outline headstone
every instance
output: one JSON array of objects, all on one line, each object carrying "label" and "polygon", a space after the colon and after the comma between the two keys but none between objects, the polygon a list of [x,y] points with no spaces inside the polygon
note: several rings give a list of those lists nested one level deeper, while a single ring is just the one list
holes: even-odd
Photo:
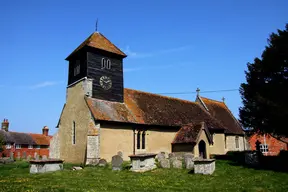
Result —
[{"label": "headstone", "polygon": [[120,151],[118,151],[117,155],[118,155],[123,158],[123,153]]},{"label": "headstone", "polygon": [[31,155],[28,155],[27,158],[27,160],[31,160]]},{"label": "headstone", "polygon": [[37,156],[37,152],[35,152],[34,154],[34,158],[35,160]]},{"label": "headstone", "polygon": [[100,159],[98,165],[98,166],[103,167],[107,165],[107,161],[104,159]]},{"label": "headstone", "polygon": [[17,159],[20,160],[21,159],[21,155],[20,152],[17,152]]},{"label": "headstone", "polygon": [[84,168],[80,167],[77,167],[75,166],[71,169],[74,170],[82,170]]},{"label": "headstone", "polygon": [[185,168],[188,169],[193,169],[194,165],[193,159],[194,157],[195,156],[191,153],[185,153],[184,156],[184,160]]},{"label": "headstone", "polygon": [[14,153],[12,152],[10,152],[10,159],[13,160],[14,160]]},{"label": "headstone", "polygon": [[26,161],[27,155],[25,150],[22,155],[22,159],[25,159]]},{"label": "headstone", "polygon": [[42,158],[42,160],[47,160],[48,159],[46,155],[43,155]]},{"label": "headstone", "polygon": [[156,157],[158,160],[158,161],[162,161],[160,160],[165,159],[165,152],[159,152]]},{"label": "headstone", "polygon": [[39,155],[37,153],[35,160],[39,160]]},{"label": "headstone", "polygon": [[168,157],[170,158],[168,159],[175,157],[175,154],[173,153],[169,153]]},{"label": "headstone", "polygon": [[123,161],[122,157],[118,155],[116,155],[112,157],[112,161],[111,162],[112,166],[112,170],[121,170],[122,169],[122,165]]},{"label": "headstone", "polygon": [[160,162],[160,167],[163,168],[170,168],[170,163],[169,159],[161,159]]},{"label": "headstone", "polygon": [[182,168],[182,161],[176,159],[172,161],[172,164],[173,168],[183,169]]}]

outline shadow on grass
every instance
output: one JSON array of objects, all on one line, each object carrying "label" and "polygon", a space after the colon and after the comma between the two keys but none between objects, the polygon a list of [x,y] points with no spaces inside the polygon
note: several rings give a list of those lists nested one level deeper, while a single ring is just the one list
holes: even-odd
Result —
[{"label": "shadow on grass", "polygon": [[233,166],[240,166],[257,170],[268,170],[277,172],[281,172],[288,173],[288,157],[286,152],[278,155],[279,156],[266,156],[260,155],[259,158],[259,163],[256,165],[251,165],[246,163],[245,160],[245,151],[243,152],[229,152],[225,155],[217,155],[213,157],[216,159],[220,160],[225,160],[229,161],[229,164]]}]

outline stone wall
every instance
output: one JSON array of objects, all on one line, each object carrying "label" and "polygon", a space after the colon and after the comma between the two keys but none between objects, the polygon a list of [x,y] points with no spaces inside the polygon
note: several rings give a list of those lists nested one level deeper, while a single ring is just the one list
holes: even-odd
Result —
[{"label": "stone wall", "polygon": [[226,152],[229,151],[244,151],[245,149],[245,138],[242,136],[238,136],[239,140],[238,138],[239,142],[239,146],[237,149],[236,144],[236,136],[234,136],[226,135]]},{"label": "stone wall", "polygon": [[50,140],[50,144],[49,157],[52,158],[58,158],[56,159],[60,158],[60,146],[59,133],[58,131],[52,136],[54,137]]},{"label": "stone wall", "polygon": [[210,146],[210,152],[211,154],[224,155],[226,153],[225,148],[225,137],[224,133],[214,133],[212,137],[213,137],[213,145]]}]

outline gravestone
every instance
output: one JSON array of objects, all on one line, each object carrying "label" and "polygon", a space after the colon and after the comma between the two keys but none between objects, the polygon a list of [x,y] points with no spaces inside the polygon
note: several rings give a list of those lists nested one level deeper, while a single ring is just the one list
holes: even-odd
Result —
[{"label": "gravestone", "polygon": [[37,156],[37,152],[35,152],[34,154],[34,158],[35,160]]},{"label": "gravestone", "polygon": [[160,167],[163,168],[170,168],[170,163],[169,159],[161,159],[160,162]]},{"label": "gravestone", "polygon": [[27,156],[26,151],[24,151],[22,155],[22,158],[26,160]]},{"label": "gravestone", "polygon": [[176,157],[177,156],[173,153],[169,153],[168,158],[169,156],[169,159]]},{"label": "gravestone", "polygon": [[159,152],[156,157],[158,160],[158,161],[162,161],[160,160],[165,159],[165,152]]},{"label": "gravestone", "polygon": [[21,155],[20,152],[17,152],[17,160],[20,160],[21,159]]},{"label": "gravestone", "polygon": [[118,155],[122,158],[123,158],[123,154],[120,150],[117,154]]},{"label": "gravestone", "polygon": [[47,160],[48,159],[46,155],[43,155],[42,158],[42,160]]},{"label": "gravestone", "polygon": [[39,160],[39,155],[37,153],[35,160]]},{"label": "gravestone", "polygon": [[98,166],[103,167],[107,165],[107,161],[104,159],[100,159],[98,165]]},{"label": "gravestone", "polygon": [[31,160],[31,155],[28,155],[27,158],[27,160]]},{"label": "gravestone", "polygon": [[185,153],[184,156],[184,160],[185,168],[188,169],[192,169],[194,166],[194,162],[193,161],[194,155],[191,153]]},{"label": "gravestone", "polygon": [[122,165],[123,161],[122,157],[118,155],[116,155],[112,157],[112,161],[111,162],[112,166],[112,170],[121,170],[122,169]]},{"label": "gravestone", "polygon": [[14,160],[14,153],[12,152],[10,152],[10,159],[13,160]]},{"label": "gravestone", "polygon": [[172,165],[174,169],[175,168],[182,169],[182,161],[175,159],[172,161]]}]

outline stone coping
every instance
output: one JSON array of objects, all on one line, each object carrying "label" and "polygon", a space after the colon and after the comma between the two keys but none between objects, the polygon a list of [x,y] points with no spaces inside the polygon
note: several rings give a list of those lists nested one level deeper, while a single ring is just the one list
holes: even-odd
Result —
[{"label": "stone coping", "polygon": [[65,160],[57,159],[48,159],[44,160],[31,160],[28,162],[35,164],[46,164],[59,163],[63,163],[64,161]]},{"label": "stone coping", "polygon": [[203,162],[203,163],[207,162],[208,163],[213,162],[216,160],[214,159],[198,159],[196,160],[195,158],[194,162],[200,163]]},{"label": "stone coping", "polygon": [[158,154],[150,153],[143,153],[139,154],[131,155],[128,157],[132,158],[143,157],[154,157]]}]

